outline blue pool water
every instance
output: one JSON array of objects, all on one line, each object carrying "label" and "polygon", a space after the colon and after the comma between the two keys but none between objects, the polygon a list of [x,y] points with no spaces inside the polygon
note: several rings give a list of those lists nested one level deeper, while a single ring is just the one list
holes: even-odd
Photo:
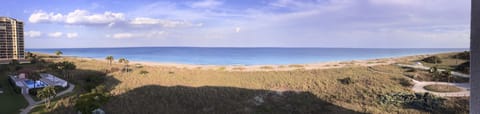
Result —
[{"label": "blue pool water", "polygon": [[53,54],[56,50],[60,50],[65,54],[63,55],[97,58],[104,59],[105,57],[110,55],[117,59],[120,58],[126,58],[130,60],[137,61],[165,62],[172,63],[199,64],[224,65],[247,65],[270,64],[296,64],[322,62],[332,61],[359,60],[392,57],[421,54],[437,53],[444,52],[462,51],[469,50],[464,48],[444,48],[434,49],[430,48],[390,49],[366,48],[218,48],[196,47],[130,47],[128,48],[75,48],[41,49],[27,49],[27,51]]},{"label": "blue pool water", "polygon": [[49,85],[41,81],[26,80],[25,79],[25,83],[26,83],[28,88],[40,88],[48,86]]}]

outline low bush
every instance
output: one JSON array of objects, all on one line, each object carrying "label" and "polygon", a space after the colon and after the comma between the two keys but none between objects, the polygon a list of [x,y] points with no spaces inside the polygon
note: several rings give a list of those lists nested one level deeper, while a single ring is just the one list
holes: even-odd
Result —
[{"label": "low bush", "polygon": [[431,57],[424,58],[422,61],[429,63],[442,63],[442,61],[440,57],[436,56],[429,56]]},{"label": "low bush", "polygon": [[454,58],[459,59],[469,60],[470,58],[470,52],[468,51],[464,51],[466,52],[459,53],[455,55],[451,56]]},{"label": "low bush", "polygon": [[445,99],[435,96],[427,92],[428,93],[417,93],[413,94],[409,93],[399,93],[384,95],[380,95],[379,100],[380,104],[385,105],[389,105],[402,106],[419,109],[428,111],[433,112],[439,112],[444,109],[445,103],[444,104]]},{"label": "low bush", "polygon": [[139,74],[144,75],[148,74],[150,72],[143,70],[139,72]]},{"label": "low bush", "polygon": [[455,70],[465,73],[469,74],[470,72],[470,62],[468,61],[466,62],[465,62],[459,65],[455,68]]},{"label": "low bush", "polygon": [[275,69],[271,66],[263,66],[261,67],[259,68],[261,69]]},{"label": "low bush", "polygon": [[355,82],[349,77],[341,79],[338,80],[343,84],[348,85],[348,84],[352,84]]}]

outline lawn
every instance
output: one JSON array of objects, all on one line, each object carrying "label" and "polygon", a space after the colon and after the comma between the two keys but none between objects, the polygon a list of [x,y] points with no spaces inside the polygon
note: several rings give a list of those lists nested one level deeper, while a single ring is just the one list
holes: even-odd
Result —
[{"label": "lawn", "polygon": [[3,89],[4,93],[1,93],[0,96],[0,114],[10,114],[19,113],[20,111],[20,109],[25,108],[28,104],[28,102],[24,99],[22,95],[14,92],[8,81],[8,76],[7,76],[5,71],[0,71],[0,87]]}]

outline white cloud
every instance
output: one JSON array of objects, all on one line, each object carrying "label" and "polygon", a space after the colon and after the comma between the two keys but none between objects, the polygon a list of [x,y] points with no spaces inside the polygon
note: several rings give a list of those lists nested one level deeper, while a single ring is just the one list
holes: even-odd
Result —
[{"label": "white cloud", "polygon": [[120,33],[116,33],[112,35],[106,35],[107,38],[121,39],[134,38],[158,38],[162,37],[167,34],[165,31],[149,31],[151,32],[137,33],[132,33],[126,32]]},{"label": "white cloud", "polygon": [[67,33],[66,36],[68,38],[74,38],[78,37],[78,33]]},{"label": "white cloud", "polygon": [[240,32],[241,28],[240,27],[236,27],[235,30],[235,32],[238,32],[236,33]]},{"label": "white cloud", "polygon": [[115,13],[108,11],[107,11],[102,14],[98,14],[90,13],[89,11],[85,10],[76,10],[67,14],[53,13],[47,13],[43,11],[37,11],[30,15],[29,20],[29,22],[34,23],[55,23],[76,24],[107,24],[114,23],[116,22],[125,20],[125,17],[123,13]]},{"label": "white cloud", "polygon": [[62,14],[58,13],[47,13],[43,11],[39,10],[41,11],[37,11],[32,14],[31,15],[29,18],[29,22],[34,23],[53,22],[62,22],[64,20],[64,16]]},{"label": "white cloud", "polygon": [[171,27],[188,26],[186,27],[195,26],[202,26],[203,24],[201,23],[197,24],[193,24],[189,22],[184,21],[168,20],[159,19],[143,17],[137,17],[139,18],[135,18],[129,22],[131,23],[129,24],[136,25],[159,25],[163,27]]},{"label": "white cloud", "polygon": [[63,33],[61,32],[52,32],[54,33],[49,33],[48,36],[54,38],[58,38],[62,37]]},{"label": "white cloud", "polygon": [[28,31],[24,33],[25,35],[26,36],[30,38],[33,38],[41,36],[43,34],[39,31]]},{"label": "white cloud", "polygon": [[116,33],[110,36],[114,38],[116,39],[131,38],[134,36],[132,33]]},{"label": "white cloud", "polygon": [[75,10],[74,12],[70,12],[65,20],[66,23],[71,24],[108,24],[113,23],[119,21],[125,20],[125,17],[123,13],[115,13],[108,11],[107,11],[102,14],[92,14],[89,12],[85,10]]},{"label": "white cloud", "polygon": [[193,8],[213,8],[223,4],[224,3],[219,1],[213,0],[205,0],[201,1],[195,2],[189,5]]}]

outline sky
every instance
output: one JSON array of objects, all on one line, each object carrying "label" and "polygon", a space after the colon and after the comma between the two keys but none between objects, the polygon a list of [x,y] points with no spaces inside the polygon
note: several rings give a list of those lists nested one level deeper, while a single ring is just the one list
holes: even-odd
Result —
[{"label": "sky", "polygon": [[468,48],[470,40],[470,0],[197,0],[116,0],[112,1],[102,0],[7,0],[0,3],[0,16],[6,16],[15,18],[24,22],[25,40],[25,48],[76,48],[99,47],[151,47],[155,46],[222,47],[333,47],[356,48]]}]

